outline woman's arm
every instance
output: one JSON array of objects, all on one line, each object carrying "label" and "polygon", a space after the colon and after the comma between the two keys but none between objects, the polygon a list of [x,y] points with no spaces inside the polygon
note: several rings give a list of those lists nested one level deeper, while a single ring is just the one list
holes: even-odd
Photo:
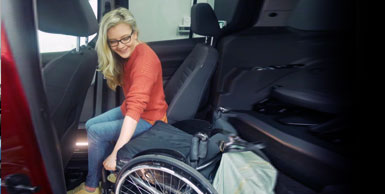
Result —
[{"label": "woman's arm", "polygon": [[114,171],[116,168],[116,164],[117,154],[118,150],[122,147],[130,140],[134,133],[138,122],[130,117],[131,116],[125,116],[121,130],[118,140],[111,154],[104,160],[103,164],[106,170],[110,170]]},{"label": "woman's arm", "polygon": [[142,49],[142,55],[136,57],[133,63],[125,66],[125,68],[132,68],[124,72],[129,72],[131,73],[125,73],[123,80],[125,84],[123,90],[125,93],[125,99],[122,106],[123,106],[125,116],[121,130],[120,135],[112,153],[109,155],[103,163],[104,167],[108,170],[115,170],[116,166],[116,158],[118,150],[122,147],[131,139],[133,135],[141,115],[145,110],[149,102],[153,86],[157,79],[157,77],[161,72],[161,67],[160,62],[155,53],[143,49],[150,49],[148,46],[146,47],[135,48],[138,49]]}]

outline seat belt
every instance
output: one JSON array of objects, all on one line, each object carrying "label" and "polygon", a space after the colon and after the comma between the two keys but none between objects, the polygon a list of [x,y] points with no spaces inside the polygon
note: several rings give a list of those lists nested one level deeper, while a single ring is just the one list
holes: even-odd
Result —
[{"label": "seat belt", "polygon": [[104,79],[102,74],[99,70],[97,73],[96,90],[96,95],[95,100],[96,98],[95,109],[95,114],[94,116],[100,115],[102,112],[103,88],[103,83]]}]

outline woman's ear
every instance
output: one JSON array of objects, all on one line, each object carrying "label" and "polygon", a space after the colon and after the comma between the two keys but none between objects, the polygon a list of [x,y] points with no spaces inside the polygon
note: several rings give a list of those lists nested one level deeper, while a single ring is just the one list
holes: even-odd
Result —
[{"label": "woman's ear", "polygon": [[136,31],[134,31],[133,36],[135,40],[138,40],[138,32]]}]

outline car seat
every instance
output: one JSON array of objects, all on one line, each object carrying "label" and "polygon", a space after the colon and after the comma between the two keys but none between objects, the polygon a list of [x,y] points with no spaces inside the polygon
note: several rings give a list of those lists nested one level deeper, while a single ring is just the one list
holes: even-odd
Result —
[{"label": "car seat", "polygon": [[[61,154],[64,168],[72,156],[76,138],[75,137],[84,101],[89,87],[93,78],[97,64],[97,58],[96,51],[92,48],[88,46],[78,47],[78,48],[67,52],[63,55],[53,59],[44,66],[42,70],[45,89],[48,101],[50,118],[53,122],[56,133],[60,142]],[[37,2],[39,29],[46,32],[70,35],[80,37],[90,36],[98,31],[98,24],[96,18],[90,5],[87,1],[46,1],[42,0]]]},{"label": "car seat", "polygon": [[[169,106],[168,108],[167,115],[169,123],[173,123],[184,120],[193,119],[197,111],[206,88],[215,69],[218,57],[218,53],[217,50],[207,43],[206,44],[198,43],[170,79],[164,89],[166,100]],[[213,40],[220,35],[221,32],[219,26],[218,21],[213,10],[209,4],[200,3],[193,6],[191,10],[191,31],[197,34],[209,37]]]}]

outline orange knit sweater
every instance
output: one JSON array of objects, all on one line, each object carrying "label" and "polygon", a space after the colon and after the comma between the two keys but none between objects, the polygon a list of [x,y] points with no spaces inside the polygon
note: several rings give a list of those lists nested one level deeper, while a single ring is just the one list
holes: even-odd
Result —
[{"label": "orange knit sweater", "polygon": [[123,84],[122,86],[125,98],[124,102],[122,103],[121,108],[123,114],[132,118],[137,121],[141,118],[153,124],[155,121],[160,120],[167,122],[166,113],[168,106],[165,100],[165,96],[163,88],[162,70],[160,60],[154,51],[145,43],[141,43],[136,46],[130,57],[124,67],[123,78]]}]

